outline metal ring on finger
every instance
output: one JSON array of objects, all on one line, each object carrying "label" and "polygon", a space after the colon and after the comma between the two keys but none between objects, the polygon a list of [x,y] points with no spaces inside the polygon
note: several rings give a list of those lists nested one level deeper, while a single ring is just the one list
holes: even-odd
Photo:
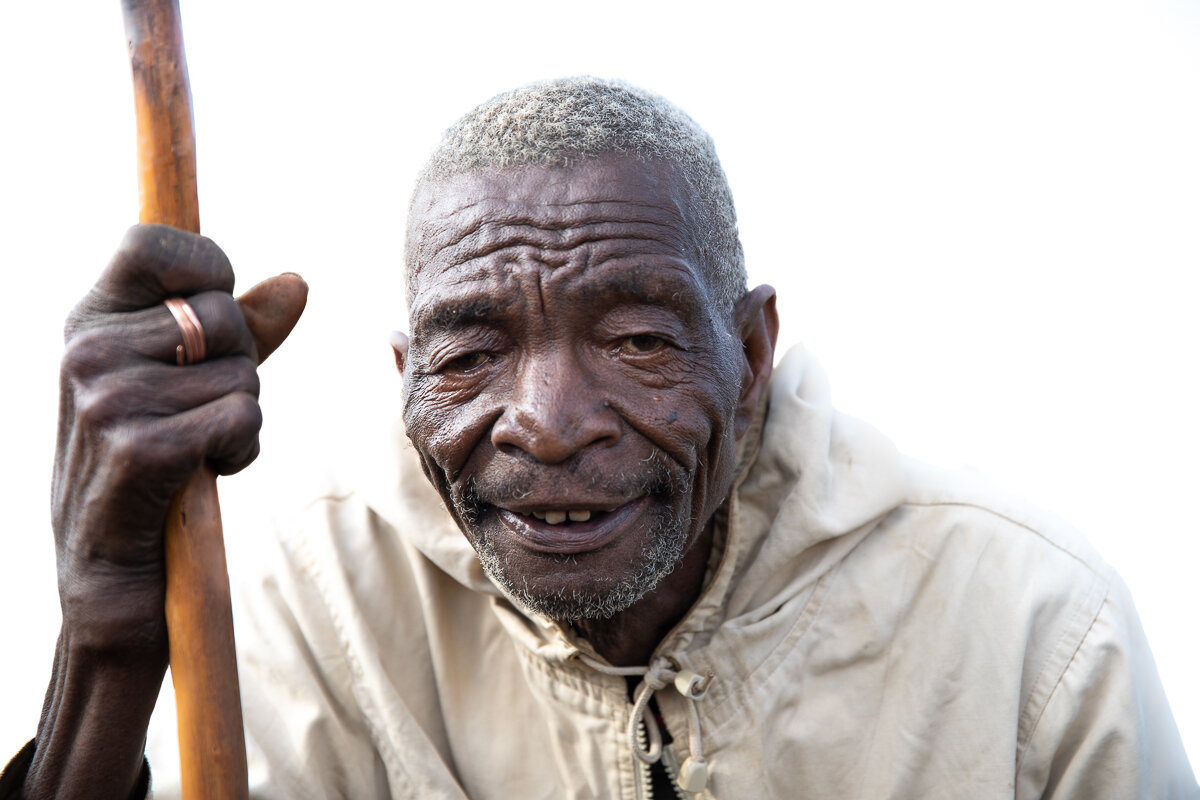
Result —
[{"label": "metal ring on finger", "polygon": [[194,310],[187,301],[179,297],[167,298],[164,303],[173,316],[179,328],[182,338],[182,343],[176,347],[176,361],[181,367],[204,360],[206,353],[206,347],[204,331],[199,319]]}]

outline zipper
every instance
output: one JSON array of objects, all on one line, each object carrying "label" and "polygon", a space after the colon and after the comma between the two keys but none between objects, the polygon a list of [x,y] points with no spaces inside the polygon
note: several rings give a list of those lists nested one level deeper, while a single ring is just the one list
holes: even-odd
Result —
[{"label": "zipper", "polygon": [[[677,758],[669,747],[664,745],[660,761],[663,765],[668,778],[677,800],[693,800],[695,796],[682,789],[678,783],[679,766]],[[653,788],[652,767],[641,759],[634,757],[639,771],[640,797],[644,800],[654,800]],[[648,746],[646,726],[644,719],[638,721],[637,736],[639,745],[644,749]]]},{"label": "zipper", "polygon": [[669,747],[664,746],[660,760],[663,765],[670,782],[672,788],[677,796],[677,800],[693,800],[696,796],[682,789],[678,781],[679,771],[679,767],[678,760],[673,751]]},{"label": "zipper", "polygon": [[[635,755],[634,760],[639,770],[640,796],[643,800],[653,800],[653,783],[650,765]],[[638,746],[644,749],[648,747],[648,736],[644,719],[639,719],[637,729]]]}]

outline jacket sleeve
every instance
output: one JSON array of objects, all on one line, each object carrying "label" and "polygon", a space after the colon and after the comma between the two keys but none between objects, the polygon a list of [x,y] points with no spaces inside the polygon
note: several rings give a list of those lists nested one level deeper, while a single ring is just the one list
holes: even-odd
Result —
[{"label": "jacket sleeve", "polygon": [[[20,800],[26,775],[32,764],[36,750],[36,739],[32,739],[13,757],[0,773],[0,800]],[[148,761],[143,758],[143,764],[137,783],[129,796],[130,800],[152,800],[151,779]]]},{"label": "jacket sleeve", "polygon": [[390,795],[386,772],[355,694],[355,668],[338,618],[304,568],[304,559],[315,557],[306,550],[281,546],[275,553],[275,565],[241,605],[244,610],[238,631],[240,679],[244,682],[243,701],[252,797],[270,800],[274,798],[385,797]]},{"label": "jacket sleeve", "polygon": [[1131,798],[1158,798],[1162,800],[1198,800],[1200,794],[1164,693],[1145,635],[1125,584],[1114,576],[1103,606],[1051,694],[1018,765],[1017,798],[1052,798],[1056,800],[1125,800]]}]

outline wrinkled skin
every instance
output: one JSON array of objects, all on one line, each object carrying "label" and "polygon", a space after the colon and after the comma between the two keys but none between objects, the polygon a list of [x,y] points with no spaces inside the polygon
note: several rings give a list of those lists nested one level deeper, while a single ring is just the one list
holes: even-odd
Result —
[{"label": "wrinkled skin", "polygon": [[[612,155],[568,168],[521,168],[477,172],[421,188],[410,224],[419,267],[411,309],[412,338],[396,350],[405,385],[404,420],[427,474],[495,579],[526,607],[578,625],[602,653],[617,663],[646,663],[656,643],[697,599],[711,543],[711,519],[732,485],[737,438],[745,431],[769,377],[776,327],[773,291],[764,286],[746,295],[730,315],[714,301],[714,289],[697,257],[686,189],[668,167]],[[587,520],[555,519],[574,510]]]},{"label": "wrinkled skin", "polygon": [[[232,296],[234,277],[229,261],[213,241],[161,225],[132,228],[97,284],[69,315],[62,363],[59,428],[52,494],[52,512],[63,619],[35,757],[25,784],[25,797],[127,797],[140,771],[146,727],[167,665],[167,639],[163,605],[165,582],[163,532],[168,505],[175,492],[205,461],[220,474],[236,473],[258,455],[259,412],[257,365],[283,338],[303,308],[305,289],[298,276],[284,276],[249,292],[242,307]],[[186,297],[204,326],[207,360],[183,368],[175,364],[175,350],[181,339],[178,325],[161,301],[170,296]]]}]

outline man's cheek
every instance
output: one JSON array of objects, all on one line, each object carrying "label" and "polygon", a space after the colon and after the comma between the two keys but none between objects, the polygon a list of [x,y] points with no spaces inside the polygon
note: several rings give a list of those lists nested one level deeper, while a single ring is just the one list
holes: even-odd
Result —
[{"label": "man's cheek", "polygon": [[662,397],[656,402],[652,400],[643,404],[631,403],[626,407],[625,416],[632,428],[677,462],[690,471],[695,470],[706,458],[706,453],[715,433],[725,426],[718,424],[714,415],[715,407],[709,403],[697,403],[694,397]]},{"label": "man's cheek", "polygon": [[479,438],[487,433],[487,413],[481,402],[462,403],[444,393],[431,391],[418,383],[408,395],[403,414],[407,432],[415,447],[424,457],[432,459],[446,474],[455,475],[466,461]]}]

